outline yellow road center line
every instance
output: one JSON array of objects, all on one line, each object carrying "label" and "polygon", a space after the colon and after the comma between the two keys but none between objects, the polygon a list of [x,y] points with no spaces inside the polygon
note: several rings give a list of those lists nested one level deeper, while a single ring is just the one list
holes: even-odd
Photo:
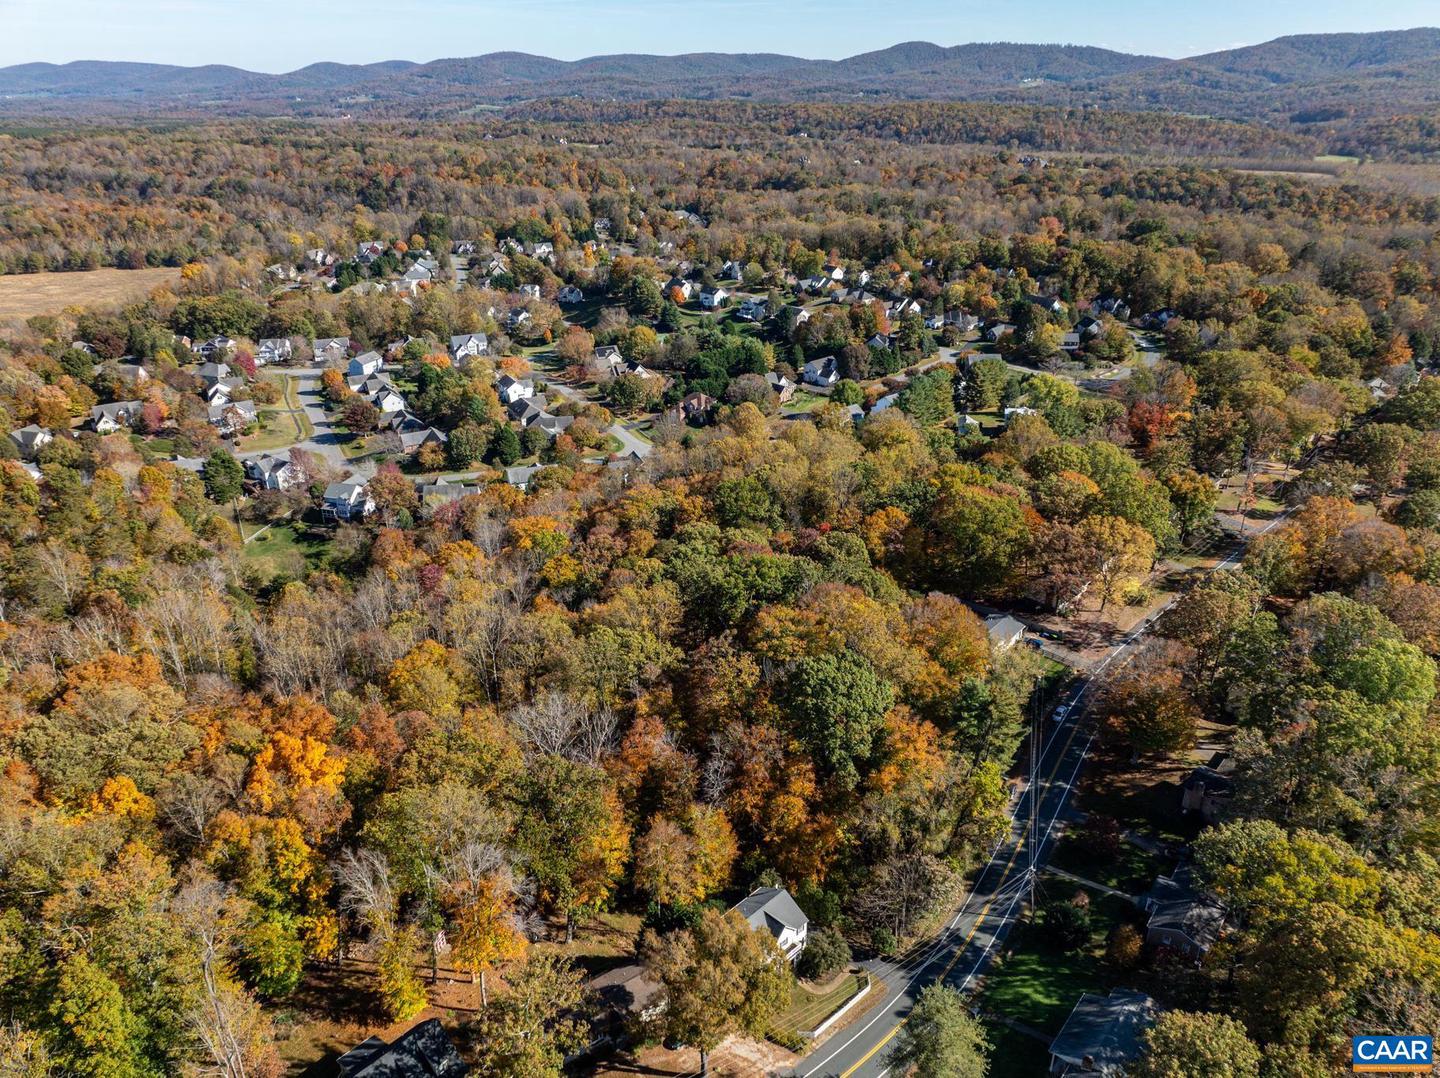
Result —
[{"label": "yellow road center line", "polygon": [[[943,981],[963,954],[978,931],[1002,890],[1019,855],[1024,848],[1029,837],[1028,828],[1012,852],[999,881],[963,941],[955,950],[949,962],[933,983]],[[841,1074],[839,1078],[849,1078],[897,1035],[908,1021],[908,1015],[902,1019],[857,1062]],[[1080,726],[1078,722],[1073,725],[1069,736],[1045,782],[1047,787],[1058,772],[1066,757]],[[1038,790],[1031,789],[1032,810],[1039,811],[1034,809],[1033,799],[1038,796]]]}]

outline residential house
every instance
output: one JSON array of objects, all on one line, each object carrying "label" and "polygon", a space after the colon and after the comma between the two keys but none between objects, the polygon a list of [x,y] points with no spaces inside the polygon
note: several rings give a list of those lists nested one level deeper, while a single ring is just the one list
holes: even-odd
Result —
[{"label": "residential house", "polygon": [[1008,650],[1023,642],[1028,628],[1023,623],[1011,616],[1002,614],[991,614],[984,619],[992,651],[998,653]]},{"label": "residential house", "polygon": [[943,314],[935,314],[925,317],[924,324],[926,329],[934,331],[938,331],[944,328],[945,322]]},{"label": "residential house", "polygon": [[328,520],[351,520],[360,519],[376,510],[376,503],[368,493],[366,482],[357,478],[329,484],[324,491],[321,509],[322,517]]},{"label": "residential house", "polygon": [[764,299],[748,298],[741,302],[736,313],[736,317],[743,321],[754,322],[763,322],[768,316],[768,304]]},{"label": "residential house", "polygon": [[806,363],[802,370],[802,379],[809,384],[822,387],[833,386],[840,378],[840,365],[838,359],[834,356],[827,356],[812,360]]},{"label": "residential house", "polygon": [[645,380],[657,379],[661,377],[657,372],[652,371],[636,361],[627,361],[624,365],[621,373],[625,375],[630,375]]},{"label": "residential house", "polygon": [[784,375],[771,370],[765,377],[772,390],[775,392],[780,403],[786,403],[792,399],[797,388],[796,383]]},{"label": "residential house", "polygon": [[488,355],[488,337],[484,332],[451,336],[449,346],[450,354],[453,360],[460,363],[470,358]]},{"label": "residential house", "polygon": [[[73,340],[70,345],[70,349],[81,351],[93,357],[98,357],[98,351],[91,343],[81,340]],[[188,338],[185,343],[188,349],[189,343]]]},{"label": "residential house", "polygon": [[1122,299],[1118,297],[1104,297],[1092,301],[1091,310],[1097,314],[1108,314],[1121,321],[1128,321],[1131,316],[1131,310],[1128,304]]},{"label": "residential house", "polygon": [[516,378],[506,373],[497,380],[496,387],[497,393],[502,403],[508,406],[518,401],[533,398],[535,391],[533,380],[529,378]]},{"label": "residential house", "polygon": [[108,362],[98,363],[93,366],[93,373],[98,376],[107,373],[112,373],[121,380],[139,386],[149,381],[151,376],[147,369],[141,364],[134,362]]},{"label": "residential house", "polygon": [[572,284],[565,286],[558,290],[556,297],[557,301],[562,304],[578,304],[584,302],[584,295],[583,290]]},{"label": "residential house", "polygon": [[517,307],[510,310],[506,317],[506,325],[509,330],[513,331],[530,322],[531,318],[530,312],[521,307]]},{"label": "residential house", "polygon": [[220,384],[231,377],[233,369],[223,362],[206,362],[196,369],[196,375],[207,388]]},{"label": "residential house", "polygon": [[289,490],[303,483],[305,477],[301,470],[286,456],[266,454],[246,461],[244,466],[247,476],[266,490]]},{"label": "residential house", "polygon": [[526,250],[530,257],[541,260],[547,260],[552,258],[554,254],[554,243],[546,242],[526,244]]},{"label": "residential house", "polygon": [[840,282],[844,280],[846,272],[843,265],[831,263],[827,263],[820,269],[820,276],[829,281]]},{"label": "residential house", "polygon": [[695,392],[688,395],[682,399],[675,410],[684,421],[702,424],[708,420],[709,414],[715,403],[713,398],[703,393]]},{"label": "residential house", "polygon": [[445,445],[448,441],[448,436],[443,431],[422,423],[418,427],[408,422],[395,428],[403,452],[410,453],[417,451],[424,446],[432,444]]},{"label": "residential house", "polygon": [[1063,300],[1056,296],[1030,295],[1026,297],[1029,302],[1041,308],[1051,314],[1062,314],[1066,308]]},{"label": "residential house", "polygon": [[889,393],[877,399],[871,407],[869,413],[871,415],[875,415],[888,410],[897,404],[900,397],[900,391]]},{"label": "residential house", "polygon": [[979,326],[980,320],[975,316],[958,309],[953,309],[946,312],[944,316],[944,325],[952,326],[963,333],[970,333]]},{"label": "residential house", "polygon": [[1161,330],[1165,329],[1171,321],[1178,317],[1177,312],[1170,308],[1163,308],[1144,315],[1140,320],[1141,328]]},{"label": "residential house", "polygon": [[1036,409],[1028,406],[1016,406],[1003,409],[1002,417],[1007,426],[1015,418],[1019,416],[1028,416],[1037,414]]},{"label": "residential house", "polygon": [[519,286],[518,291],[524,297],[535,300],[541,300],[542,294],[540,285],[532,283],[526,283]]},{"label": "residential house", "polygon": [[879,301],[881,297],[862,288],[856,288],[836,291],[831,294],[831,301],[835,303],[841,303],[853,305],[870,303]]},{"label": "residential house", "polygon": [[434,483],[417,485],[417,493],[423,506],[431,507],[451,503],[472,494],[477,494],[480,490],[479,486],[447,480],[443,477],[437,477]]},{"label": "residential house", "polygon": [[97,405],[90,410],[89,422],[93,430],[101,434],[109,434],[129,427],[139,414],[144,402],[136,400],[129,400]]},{"label": "residential house", "polygon": [[477,245],[474,241],[464,240],[457,240],[452,242],[450,252],[452,256],[462,258],[468,258],[476,254],[477,249]]},{"label": "residential house", "polygon": [[542,414],[527,426],[535,427],[545,432],[553,439],[566,431],[574,423],[575,417],[567,415],[559,416],[548,413]]},{"label": "residential house", "polygon": [[300,274],[292,264],[276,263],[265,267],[264,271],[267,276],[276,281],[294,281],[299,279]]},{"label": "residential house", "polygon": [[808,322],[812,316],[812,312],[807,307],[796,305],[788,305],[782,309],[782,318],[789,320],[793,319],[793,325],[799,325]]},{"label": "residential house", "polygon": [[512,466],[504,469],[505,482],[523,491],[527,489],[536,473],[543,469],[541,465],[525,465],[523,466]]},{"label": "residential house", "polygon": [[293,344],[289,338],[266,338],[260,340],[255,355],[256,364],[262,366],[275,363],[289,362],[293,356]]},{"label": "residential house", "polygon": [[725,279],[738,280],[744,275],[745,263],[738,260],[726,260],[722,266],[721,277]]},{"label": "residential house", "polygon": [[408,407],[406,399],[392,386],[387,385],[382,387],[370,396],[370,402],[384,415],[405,411]]},{"label": "residential house", "polygon": [[694,287],[690,281],[677,276],[666,282],[663,291],[664,295],[668,298],[678,293],[681,302],[686,302],[692,298]]},{"label": "residential house", "polygon": [[54,440],[54,434],[48,429],[34,423],[10,432],[10,438],[15,445],[21,458],[27,460],[34,460],[43,448]]},{"label": "residential house", "polygon": [[207,404],[221,404],[228,403],[234,396],[236,391],[243,386],[243,380],[232,377],[213,382],[202,392]]},{"label": "residential house", "polygon": [[1092,340],[1100,336],[1104,329],[1104,325],[1099,319],[1092,316],[1085,316],[1078,321],[1074,328],[1082,341]]},{"label": "residential house", "polygon": [[1202,895],[1193,894],[1158,904],[1152,911],[1147,924],[1145,942],[1150,946],[1174,951],[1199,964],[1219,939],[1225,924],[1224,912],[1217,904]]},{"label": "residential house", "polygon": [[1232,797],[1234,785],[1232,775],[1234,768],[1233,760],[1218,753],[1219,758],[1212,761],[1212,765],[1196,767],[1181,786],[1181,813],[1197,812],[1206,823],[1216,823]]},{"label": "residential house", "polygon": [[1075,353],[1079,351],[1083,344],[1083,340],[1082,335],[1078,332],[1073,331],[1063,334],[1061,345],[1061,350],[1068,353]]},{"label": "residential house", "polygon": [[982,332],[983,339],[991,343],[997,343],[1005,336],[1014,332],[1015,326],[1009,323],[1001,322],[997,322],[988,324]]},{"label": "residential house", "polygon": [[238,343],[235,339],[224,336],[215,336],[199,344],[194,350],[199,355],[207,359],[212,359],[217,356],[227,356],[232,354]]},{"label": "residential house", "polygon": [[210,405],[207,411],[207,419],[222,435],[227,437],[240,432],[257,421],[258,415],[254,401],[227,401]]},{"label": "residential house", "polygon": [[407,268],[400,278],[402,282],[418,285],[432,283],[435,275],[435,270],[428,265],[425,260],[418,260]]},{"label": "residential house", "polygon": [[902,298],[891,302],[887,307],[887,316],[894,321],[910,314],[920,314],[923,309],[919,301],[909,298]]},{"label": "residential house", "polygon": [[355,380],[361,381],[380,371],[383,366],[383,357],[377,351],[368,351],[351,359],[348,364],[346,374],[347,382]]},{"label": "residential house", "polygon": [[804,948],[808,937],[808,919],[787,890],[777,887],[763,887],[754,891],[734,907],[754,930],[769,932],[787,959],[793,962]]},{"label": "residential house", "polygon": [[887,334],[877,333],[866,340],[867,347],[878,350],[888,350],[891,348],[892,340],[891,336]]},{"label": "residential house", "polygon": [[335,256],[329,253],[322,248],[309,249],[305,255],[305,261],[314,268],[320,269],[332,266],[336,260]]},{"label": "residential house", "polygon": [[1102,1078],[1122,1075],[1126,1064],[1137,1058],[1142,1052],[1144,1035],[1154,1024],[1158,1015],[1158,1007],[1153,999],[1139,991],[1115,989],[1107,996],[1090,993],[1083,994],[1059,1033],[1050,1044],[1050,1075],[1092,1076]]},{"label": "residential house", "polygon": [[375,1035],[340,1056],[337,1061],[338,1078],[465,1078],[469,1070],[438,1020],[431,1018],[411,1028],[389,1043]]},{"label": "residential house", "polygon": [[337,365],[347,357],[349,352],[350,342],[348,337],[313,339],[312,346],[315,363],[332,366]]},{"label": "residential house", "polygon": [[603,374],[607,373],[612,376],[616,376],[621,372],[624,361],[620,349],[614,345],[602,345],[595,348],[592,354],[592,363],[596,370]]},{"label": "residential house", "polygon": [[385,254],[386,245],[379,241],[369,241],[357,245],[355,261],[367,266],[371,264]]}]

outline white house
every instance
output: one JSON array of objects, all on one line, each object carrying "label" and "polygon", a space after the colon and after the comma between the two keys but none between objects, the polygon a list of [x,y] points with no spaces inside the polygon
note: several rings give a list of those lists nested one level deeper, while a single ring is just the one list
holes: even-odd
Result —
[{"label": "white house", "polygon": [[350,342],[348,337],[327,338],[313,339],[312,348],[316,362],[326,364],[334,364],[344,359],[348,354]]},{"label": "white house", "polygon": [[584,294],[581,289],[573,285],[567,285],[558,290],[556,298],[559,303],[566,304],[577,304],[583,302],[584,298]]},{"label": "white house", "polygon": [[497,381],[496,387],[498,396],[503,404],[508,405],[520,400],[533,398],[535,391],[533,381],[529,379],[519,379],[507,374],[501,376]]},{"label": "white house", "polygon": [[22,458],[28,460],[34,459],[42,449],[53,441],[54,435],[49,429],[35,424],[31,424],[10,432],[10,437]]},{"label": "white house", "polygon": [[484,333],[470,333],[450,337],[450,351],[452,358],[458,362],[470,358],[486,355],[488,351],[488,336]]},{"label": "white house", "polygon": [[825,387],[834,385],[840,378],[839,362],[835,356],[828,356],[808,361],[802,369],[803,380],[808,384]]},{"label": "white house", "polygon": [[379,371],[383,365],[383,358],[378,352],[369,351],[350,359],[347,369],[347,379],[365,379]]},{"label": "white house", "polygon": [[775,887],[758,888],[734,907],[754,929],[769,932],[787,959],[793,962],[805,947],[808,936],[808,919],[786,889]]},{"label": "white house", "polygon": [[115,402],[99,405],[90,410],[90,421],[93,429],[100,434],[109,434],[129,426],[139,414],[142,407],[142,401],[133,400]]},{"label": "white house", "polygon": [[722,287],[701,289],[699,302],[703,308],[713,310],[722,307],[729,298],[729,292]]},{"label": "white house", "polygon": [[365,481],[359,480],[348,480],[329,484],[324,491],[322,507],[322,517],[332,520],[346,520],[359,519],[375,511],[376,505],[373,499],[368,494]]},{"label": "white house", "polygon": [[288,457],[268,454],[260,457],[250,459],[245,462],[245,470],[249,478],[268,490],[289,490],[299,485],[304,479],[303,473],[291,461]]},{"label": "white house", "polygon": [[289,338],[268,338],[260,340],[255,356],[256,363],[261,366],[272,363],[287,362],[293,357],[293,345]]}]

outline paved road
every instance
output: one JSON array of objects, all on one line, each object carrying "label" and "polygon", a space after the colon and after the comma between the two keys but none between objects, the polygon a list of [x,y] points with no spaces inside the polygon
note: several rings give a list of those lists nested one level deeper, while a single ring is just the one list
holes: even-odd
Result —
[{"label": "paved road", "polygon": [[242,451],[236,455],[242,460],[271,455],[285,455],[294,447],[319,455],[337,469],[348,470],[362,476],[373,474],[374,462],[347,458],[341,448],[342,444],[352,439],[352,435],[339,429],[323,405],[320,378],[324,368],[276,368],[295,381],[295,395],[305,416],[313,430],[311,437],[275,449]]},{"label": "paved road", "polygon": [[[1071,812],[1070,795],[1097,733],[1088,711],[1092,690],[1110,667],[1126,664],[1155,623],[1179,600],[1177,596],[1140,623],[1078,682],[1060,703],[1070,705],[1064,722],[1050,720],[1034,787],[1026,786],[1014,804],[1009,830],[975,877],[971,892],[939,935],[919,946],[902,960],[873,962],[867,965],[884,985],[884,1002],[861,1022],[838,1033],[799,1061],[792,1074],[797,1078],[881,1078],[887,1073],[889,1052],[921,989],[940,982],[966,992],[1004,942],[1024,907],[1028,875],[1044,865]],[[1232,551],[1211,572],[1233,567],[1242,557],[1246,544],[1237,538]],[[1281,524],[1290,514],[1289,510],[1252,535],[1264,533]],[[1039,805],[1033,837],[1029,826],[1032,799]]]}]

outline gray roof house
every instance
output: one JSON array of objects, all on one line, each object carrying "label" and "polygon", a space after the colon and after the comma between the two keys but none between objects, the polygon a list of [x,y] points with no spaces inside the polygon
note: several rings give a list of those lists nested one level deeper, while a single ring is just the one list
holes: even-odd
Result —
[{"label": "gray roof house", "polygon": [[1050,1075],[1091,1076],[1106,1078],[1123,1074],[1124,1065],[1141,1055],[1144,1034],[1154,1023],[1158,1015],[1158,1007],[1153,999],[1139,991],[1115,989],[1108,997],[1090,993],[1083,994],[1050,1047],[1051,1062],[1049,1070]]},{"label": "gray roof house", "polygon": [[533,380],[528,378],[516,378],[507,374],[501,376],[497,381],[496,386],[497,394],[502,403],[508,406],[520,400],[532,398],[535,392]]},{"label": "gray roof house", "polygon": [[312,346],[315,360],[322,363],[334,363],[346,357],[349,350],[350,342],[348,337],[314,339]]},{"label": "gray roof house", "polygon": [[1023,623],[1013,617],[1003,614],[991,614],[984,619],[993,651],[1003,651],[1015,646],[1023,641],[1027,628]]},{"label": "gray roof house", "polygon": [[323,518],[331,520],[348,520],[357,519],[375,511],[377,505],[368,493],[364,480],[349,480],[329,484],[324,491],[321,510]]},{"label": "gray roof house", "polygon": [[826,356],[809,361],[804,366],[802,372],[803,380],[810,384],[820,386],[831,386],[840,379],[839,361],[833,356]]},{"label": "gray roof house", "polygon": [[383,358],[377,351],[369,351],[350,359],[347,369],[347,378],[366,378],[379,371],[383,365]]},{"label": "gray roof house", "polygon": [[261,365],[280,362],[287,362],[293,357],[293,344],[289,338],[266,338],[259,341],[255,357],[257,363]]},{"label": "gray roof house", "polygon": [[786,889],[775,887],[766,887],[755,890],[733,908],[741,914],[753,929],[767,931],[773,936],[781,950],[792,962],[804,948],[808,937],[808,919]]},{"label": "gray roof house", "polygon": [[211,425],[216,427],[222,435],[229,435],[241,430],[257,420],[258,415],[254,401],[227,401],[210,405],[206,412]]},{"label": "gray roof house", "polygon": [[95,406],[90,411],[90,424],[95,431],[102,434],[112,433],[130,425],[142,408],[143,402],[137,400],[113,402]]},{"label": "gray roof house", "polygon": [[9,436],[23,459],[33,459],[47,445],[53,440],[54,435],[49,429],[35,424],[31,424],[10,432]]},{"label": "gray roof house", "polygon": [[452,358],[458,361],[462,359],[485,355],[488,351],[488,338],[486,333],[474,333],[455,335],[451,337],[449,347]]},{"label": "gray roof house", "polygon": [[267,490],[288,490],[300,484],[304,477],[300,470],[285,456],[267,454],[246,461],[244,466],[247,476]]},{"label": "gray roof house", "polygon": [[464,1078],[468,1069],[438,1019],[431,1018],[411,1028],[389,1043],[377,1036],[372,1036],[339,1057],[337,1063],[339,1078]]},{"label": "gray roof house", "polygon": [[1145,939],[1147,945],[1172,950],[1199,963],[1219,939],[1225,927],[1225,912],[1213,899],[1199,890],[1194,883],[1192,866],[1188,860],[1183,860],[1168,876],[1161,876],[1141,898],[1141,905],[1150,913]]}]

